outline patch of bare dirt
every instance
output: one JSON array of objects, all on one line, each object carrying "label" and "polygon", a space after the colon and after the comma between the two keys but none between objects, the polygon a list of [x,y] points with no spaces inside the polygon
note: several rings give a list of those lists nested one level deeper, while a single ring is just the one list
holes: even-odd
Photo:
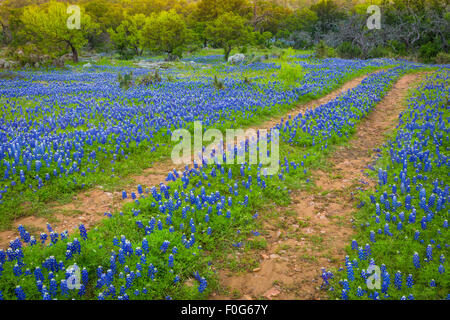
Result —
[{"label": "patch of bare dirt", "polygon": [[[392,131],[398,122],[398,114],[405,109],[405,100],[408,89],[412,87],[422,78],[423,74],[408,74],[399,79],[392,89],[370,114],[357,126],[357,131],[350,141],[349,146],[340,148],[329,159],[329,168],[326,172],[318,170],[312,173],[315,186],[310,192],[300,190],[293,192],[291,204],[286,208],[277,208],[275,218],[264,219],[264,235],[268,244],[267,249],[258,256],[259,266],[251,272],[237,274],[227,270],[219,271],[220,283],[228,293],[238,293],[244,299],[318,299],[327,298],[326,293],[320,289],[321,281],[321,268],[339,267],[345,256],[345,249],[353,234],[352,223],[352,213],[355,209],[355,200],[351,194],[358,187],[365,189],[373,187],[376,183],[370,180],[363,174],[369,164],[374,161],[375,149],[381,146],[386,139],[385,135]],[[214,293],[211,299],[230,299],[230,295],[222,295]]]}]

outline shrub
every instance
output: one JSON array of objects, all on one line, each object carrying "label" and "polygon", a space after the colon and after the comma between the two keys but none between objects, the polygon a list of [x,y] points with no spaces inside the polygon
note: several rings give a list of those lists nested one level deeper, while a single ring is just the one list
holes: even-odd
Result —
[{"label": "shrub", "polygon": [[446,52],[439,52],[434,59],[434,62],[437,64],[450,64],[450,54]]},{"label": "shrub", "polygon": [[339,57],[348,59],[357,58],[361,57],[362,53],[361,49],[358,46],[354,45],[350,42],[347,42],[347,41],[342,43],[338,46],[336,50],[339,56]]},{"label": "shrub", "polygon": [[335,56],[335,52],[333,48],[327,46],[323,40],[316,45],[315,50],[315,57],[319,59],[330,58],[328,57],[333,57]]},{"label": "shrub", "polygon": [[290,47],[285,50],[282,51],[280,55],[280,59],[283,61],[287,61],[292,59],[290,58],[296,54],[296,51],[291,47]]},{"label": "shrub", "polygon": [[309,33],[304,31],[300,31],[298,32],[294,32],[289,36],[289,40],[293,42],[293,47],[296,49],[307,49],[312,47],[313,42],[311,37]]},{"label": "shrub", "polygon": [[407,49],[405,43],[401,42],[397,40],[392,40],[388,42],[388,44],[392,52],[397,55],[401,56],[405,56],[407,53]]},{"label": "shrub", "polygon": [[139,77],[136,81],[136,85],[145,86],[149,86],[149,85],[158,83],[162,81],[162,79],[157,70],[153,73],[150,72],[143,76]]},{"label": "shrub", "polygon": [[438,54],[439,53],[441,48],[440,47],[438,43],[430,41],[419,48],[419,57],[423,62],[427,63],[431,63]]},{"label": "shrub", "polygon": [[373,47],[370,51],[369,49],[368,57],[371,58],[375,58],[388,57],[392,56],[391,52],[388,48],[381,46],[375,46],[377,47]]},{"label": "shrub", "polygon": [[298,64],[292,64],[284,62],[281,64],[281,68],[278,74],[278,78],[283,81],[285,85],[293,85],[295,84],[302,79],[305,73],[302,66]]},{"label": "shrub", "polygon": [[222,80],[219,80],[215,74],[214,78],[214,82],[213,83],[214,87],[218,90],[222,90],[225,89],[225,86]]},{"label": "shrub", "polygon": [[130,74],[121,75],[123,74],[118,74],[117,80],[118,80],[120,88],[127,90],[131,87],[132,83],[132,72],[128,73]]}]

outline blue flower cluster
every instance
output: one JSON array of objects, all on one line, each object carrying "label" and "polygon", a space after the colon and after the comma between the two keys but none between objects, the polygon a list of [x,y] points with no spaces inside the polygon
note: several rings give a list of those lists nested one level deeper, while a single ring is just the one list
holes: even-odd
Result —
[{"label": "blue flower cluster", "polygon": [[[46,185],[55,185],[55,181],[64,178],[66,184],[63,188],[75,189],[84,187],[90,181],[88,177],[94,174],[115,176],[115,163],[126,161],[131,153],[157,152],[170,141],[170,132],[177,128],[189,128],[195,120],[202,121],[204,127],[246,121],[263,113],[268,114],[277,110],[282,105],[292,104],[304,95],[319,95],[337,86],[343,77],[369,67],[381,67],[385,62],[343,60],[339,59],[329,59],[319,64],[308,64],[305,68],[307,72],[302,80],[296,87],[286,91],[280,89],[276,80],[268,84],[253,83],[249,85],[243,81],[230,78],[223,80],[227,90],[216,90],[210,77],[194,80],[167,81],[147,87],[134,87],[126,91],[120,89],[116,79],[117,73],[133,71],[136,76],[149,71],[127,67],[98,66],[95,70],[78,72],[71,70],[44,72],[22,72],[24,79],[0,79],[0,94],[3,100],[0,109],[0,203],[17,201],[24,192],[36,193]],[[278,67],[268,62],[243,66],[248,69],[273,68]]]},{"label": "blue flower cluster", "polygon": [[[214,278],[207,251],[216,250],[226,240],[238,248],[242,247],[249,236],[259,236],[253,224],[258,215],[253,208],[265,196],[277,193],[277,197],[288,196],[288,190],[280,188],[279,182],[289,175],[306,175],[306,166],[314,160],[314,154],[307,153],[300,159],[284,159],[280,161],[280,173],[272,176],[265,173],[261,165],[223,165],[205,160],[191,168],[186,167],[183,172],[172,171],[169,175],[171,182],[167,185],[161,184],[159,188],[144,189],[139,185],[131,197],[136,200],[124,213],[110,215],[98,229],[87,232],[83,225],[79,225],[79,234],[55,233],[48,224],[48,233],[42,233],[39,242],[25,230],[24,226],[19,227],[20,239],[13,240],[6,251],[0,250],[0,288],[1,296],[8,299],[93,299],[155,299],[185,297],[201,297],[208,292],[208,280]],[[301,145],[309,143],[312,151],[322,150],[337,137],[346,136],[353,126],[365,116],[382,97],[398,77],[416,66],[404,64],[396,68],[370,76],[359,86],[325,105],[277,125],[284,141]],[[73,140],[65,140],[47,147],[44,142],[32,144],[35,155],[64,152],[57,147],[66,148],[67,155],[83,154],[80,144],[90,145],[92,137],[107,144],[106,137],[98,133],[111,129],[104,126],[101,130],[92,126],[88,131],[91,135],[82,135],[83,139],[72,136]],[[116,142],[129,143],[123,129],[128,128],[138,143],[139,134],[150,131],[132,130],[131,121],[122,122],[122,116],[134,113],[126,108],[116,109],[112,106],[109,123],[115,123]],[[360,247],[355,241],[354,247],[362,263],[353,260],[347,274],[350,278],[343,283],[347,289],[341,295],[346,298],[350,291],[351,279],[356,279],[363,262],[371,261],[375,250],[373,244]],[[427,261],[436,261],[434,245],[427,253]],[[432,203],[426,198],[426,206],[438,205],[440,197],[436,195]],[[97,105],[98,109],[90,109],[94,117],[102,112],[101,101]],[[39,130],[50,130],[52,123],[49,118]],[[156,91],[170,84],[163,84],[150,90],[162,95],[164,91]],[[399,275],[394,279],[398,288],[405,278]],[[328,284],[333,278],[333,274],[325,273],[323,277]],[[440,278],[436,276],[431,284],[439,286]],[[31,108],[27,114],[42,112],[37,108]],[[406,287],[417,280],[406,278]],[[24,136],[33,137],[29,132],[18,140],[25,144]],[[249,229],[247,234],[240,231],[245,225]],[[240,149],[248,150],[249,140]],[[387,197],[383,194],[381,204],[385,205]],[[272,133],[263,138],[270,141]],[[9,148],[5,154],[14,155]],[[359,288],[358,295],[365,294]],[[445,266],[439,269],[445,273]],[[136,122],[137,127],[144,125]],[[125,191],[123,197],[128,197]]]}]

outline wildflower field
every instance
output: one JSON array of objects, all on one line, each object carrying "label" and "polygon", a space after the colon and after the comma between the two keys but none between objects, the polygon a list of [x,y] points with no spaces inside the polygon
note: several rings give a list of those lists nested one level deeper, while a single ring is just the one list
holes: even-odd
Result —
[{"label": "wildflower field", "polygon": [[[329,299],[450,299],[448,218],[450,149],[449,138],[449,84],[450,68],[446,65],[429,65],[394,59],[355,60],[334,58],[318,59],[308,52],[290,50],[263,60],[231,65],[215,52],[189,56],[158,71],[159,80],[151,83],[134,82],[156,71],[131,62],[109,61],[86,67],[79,63],[66,68],[22,69],[0,81],[0,231],[15,232],[12,239],[0,238],[0,299],[10,300],[71,299],[101,300],[118,299],[209,299],[215,294],[232,294],[233,288],[224,288],[220,275],[224,269],[231,270],[240,258],[228,258],[238,252],[255,255],[267,250],[266,218],[272,213],[292,203],[293,193],[316,188],[314,172],[324,167],[335,151],[351,142],[360,127],[400,79],[414,74],[420,81],[407,90],[407,99],[397,102],[403,107],[390,134],[378,148],[373,163],[364,163],[367,180],[373,181],[373,188],[353,188],[352,233],[344,238],[347,253],[315,271],[320,279],[318,294]],[[201,122],[203,129],[262,128],[269,122],[268,133],[258,134],[257,140],[234,145],[232,156],[250,155],[251,147],[261,141],[279,141],[279,171],[269,175],[260,163],[229,164],[217,161],[216,150],[198,163],[182,166],[170,163],[170,155],[175,144],[171,135],[177,128],[193,132],[196,121]],[[95,213],[103,217],[92,224],[78,223],[70,230],[59,230],[60,219],[53,218],[55,205],[72,203],[74,197],[99,187],[119,194],[122,202],[112,210]],[[130,178],[162,163],[169,163],[163,179],[151,185],[141,184]],[[360,76],[361,81],[327,101],[315,102]],[[42,230],[19,222],[28,217],[37,217],[50,221]],[[258,273],[258,260],[243,261],[249,265],[243,272]],[[125,87],[117,80],[119,75],[130,75],[132,82]],[[312,102],[313,106],[295,114],[288,114],[299,106]],[[300,284],[292,290],[303,290]]]}]

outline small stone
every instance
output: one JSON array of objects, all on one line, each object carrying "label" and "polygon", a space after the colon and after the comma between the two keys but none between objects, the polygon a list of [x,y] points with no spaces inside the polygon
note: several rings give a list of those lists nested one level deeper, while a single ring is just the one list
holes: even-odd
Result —
[{"label": "small stone", "polygon": [[253,272],[257,272],[261,270],[261,268],[257,267],[259,268],[255,268],[254,267]]}]

